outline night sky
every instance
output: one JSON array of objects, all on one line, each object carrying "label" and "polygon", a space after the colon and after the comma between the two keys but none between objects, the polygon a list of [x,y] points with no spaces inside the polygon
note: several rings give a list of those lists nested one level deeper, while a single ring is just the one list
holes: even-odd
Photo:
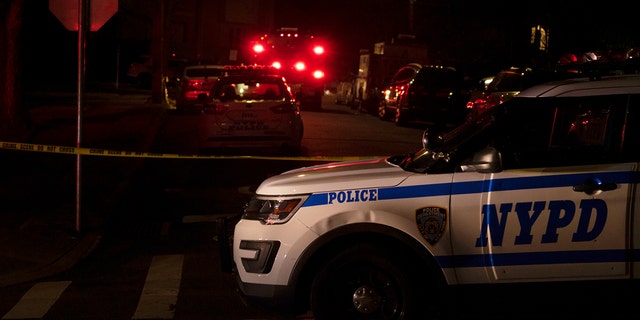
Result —
[{"label": "night sky", "polygon": [[[606,5],[602,3],[590,5],[582,1],[545,0],[515,3],[511,1],[415,0],[413,24],[404,4],[410,0],[324,0],[320,1],[276,0],[275,26],[292,26],[312,30],[317,34],[325,36],[333,42],[334,55],[346,63],[356,63],[359,49],[371,49],[375,42],[388,41],[401,33],[413,33],[430,47],[430,52],[470,63],[484,59],[503,60],[510,56],[517,56],[512,50],[518,41],[526,43],[530,26],[540,23],[549,27],[551,39],[550,52],[554,59],[565,53],[628,47],[640,47],[640,39],[634,10],[624,5]],[[42,69],[49,70],[47,77],[75,77],[76,73],[64,71],[65,66],[74,66],[77,49],[77,34],[69,31],[48,11],[48,0],[29,0],[25,16],[25,51],[23,55],[26,68],[35,71]],[[98,66],[106,72],[116,67],[113,59]],[[99,45],[93,43],[89,50],[102,51]],[[94,68],[93,72],[103,72]]]}]

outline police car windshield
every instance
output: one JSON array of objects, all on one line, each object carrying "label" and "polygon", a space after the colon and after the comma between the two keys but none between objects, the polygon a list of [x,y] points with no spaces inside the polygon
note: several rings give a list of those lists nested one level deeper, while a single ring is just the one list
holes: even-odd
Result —
[{"label": "police car windshield", "polygon": [[[431,144],[422,149],[410,154],[402,159],[390,159],[389,161],[395,160],[400,167],[407,171],[422,173],[436,173],[453,172],[459,164],[460,160],[470,156],[476,151],[486,146],[487,140],[480,137],[487,136],[489,129],[495,121],[497,114],[503,109],[501,105],[481,114],[450,131],[443,134],[438,143],[431,145]],[[434,140],[435,136],[430,136],[430,140]]]}]

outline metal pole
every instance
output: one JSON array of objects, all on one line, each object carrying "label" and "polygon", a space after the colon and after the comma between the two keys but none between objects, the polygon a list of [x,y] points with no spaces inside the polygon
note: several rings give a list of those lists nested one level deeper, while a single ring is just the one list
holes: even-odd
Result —
[{"label": "metal pole", "polygon": [[[89,15],[89,0],[78,0],[78,55],[77,76],[78,80],[77,85],[77,135],[76,148],[79,149],[82,145],[82,119],[84,94],[85,74],[85,62],[86,40],[87,23]],[[76,214],[75,231],[80,234],[81,228],[81,156],[78,152],[76,155]]]}]

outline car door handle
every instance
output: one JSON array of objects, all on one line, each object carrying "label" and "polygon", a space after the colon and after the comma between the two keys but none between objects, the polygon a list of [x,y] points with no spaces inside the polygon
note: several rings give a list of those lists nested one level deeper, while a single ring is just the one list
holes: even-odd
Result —
[{"label": "car door handle", "polygon": [[589,195],[591,195],[599,191],[609,191],[617,189],[617,184],[609,182],[603,182],[596,178],[591,178],[580,184],[573,186],[573,190],[576,192],[583,192]]}]

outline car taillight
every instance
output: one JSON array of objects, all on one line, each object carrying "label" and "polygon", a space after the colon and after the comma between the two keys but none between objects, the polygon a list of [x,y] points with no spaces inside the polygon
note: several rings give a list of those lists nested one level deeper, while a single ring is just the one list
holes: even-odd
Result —
[{"label": "car taillight", "polygon": [[485,96],[474,100],[467,103],[466,108],[473,112],[475,114],[479,114],[490,109],[491,108],[501,103],[502,103],[501,99],[493,99],[489,96]]},{"label": "car taillight", "polygon": [[473,109],[475,104],[475,101],[468,101],[466,105],[466,108],[469,109]]},{"label": "car taillight", "polygon": [[193,89],[197,87],[198,85],[198,81],[192,80],[190,80],[187,82],[187,86],[189,89]]},{"label": "car taillight", "polygon": [[211,114],[218,114],[225,113],[229,110],[229,106],[228,104],[216,103],[211,106],[204,109],[204,113]]}]

